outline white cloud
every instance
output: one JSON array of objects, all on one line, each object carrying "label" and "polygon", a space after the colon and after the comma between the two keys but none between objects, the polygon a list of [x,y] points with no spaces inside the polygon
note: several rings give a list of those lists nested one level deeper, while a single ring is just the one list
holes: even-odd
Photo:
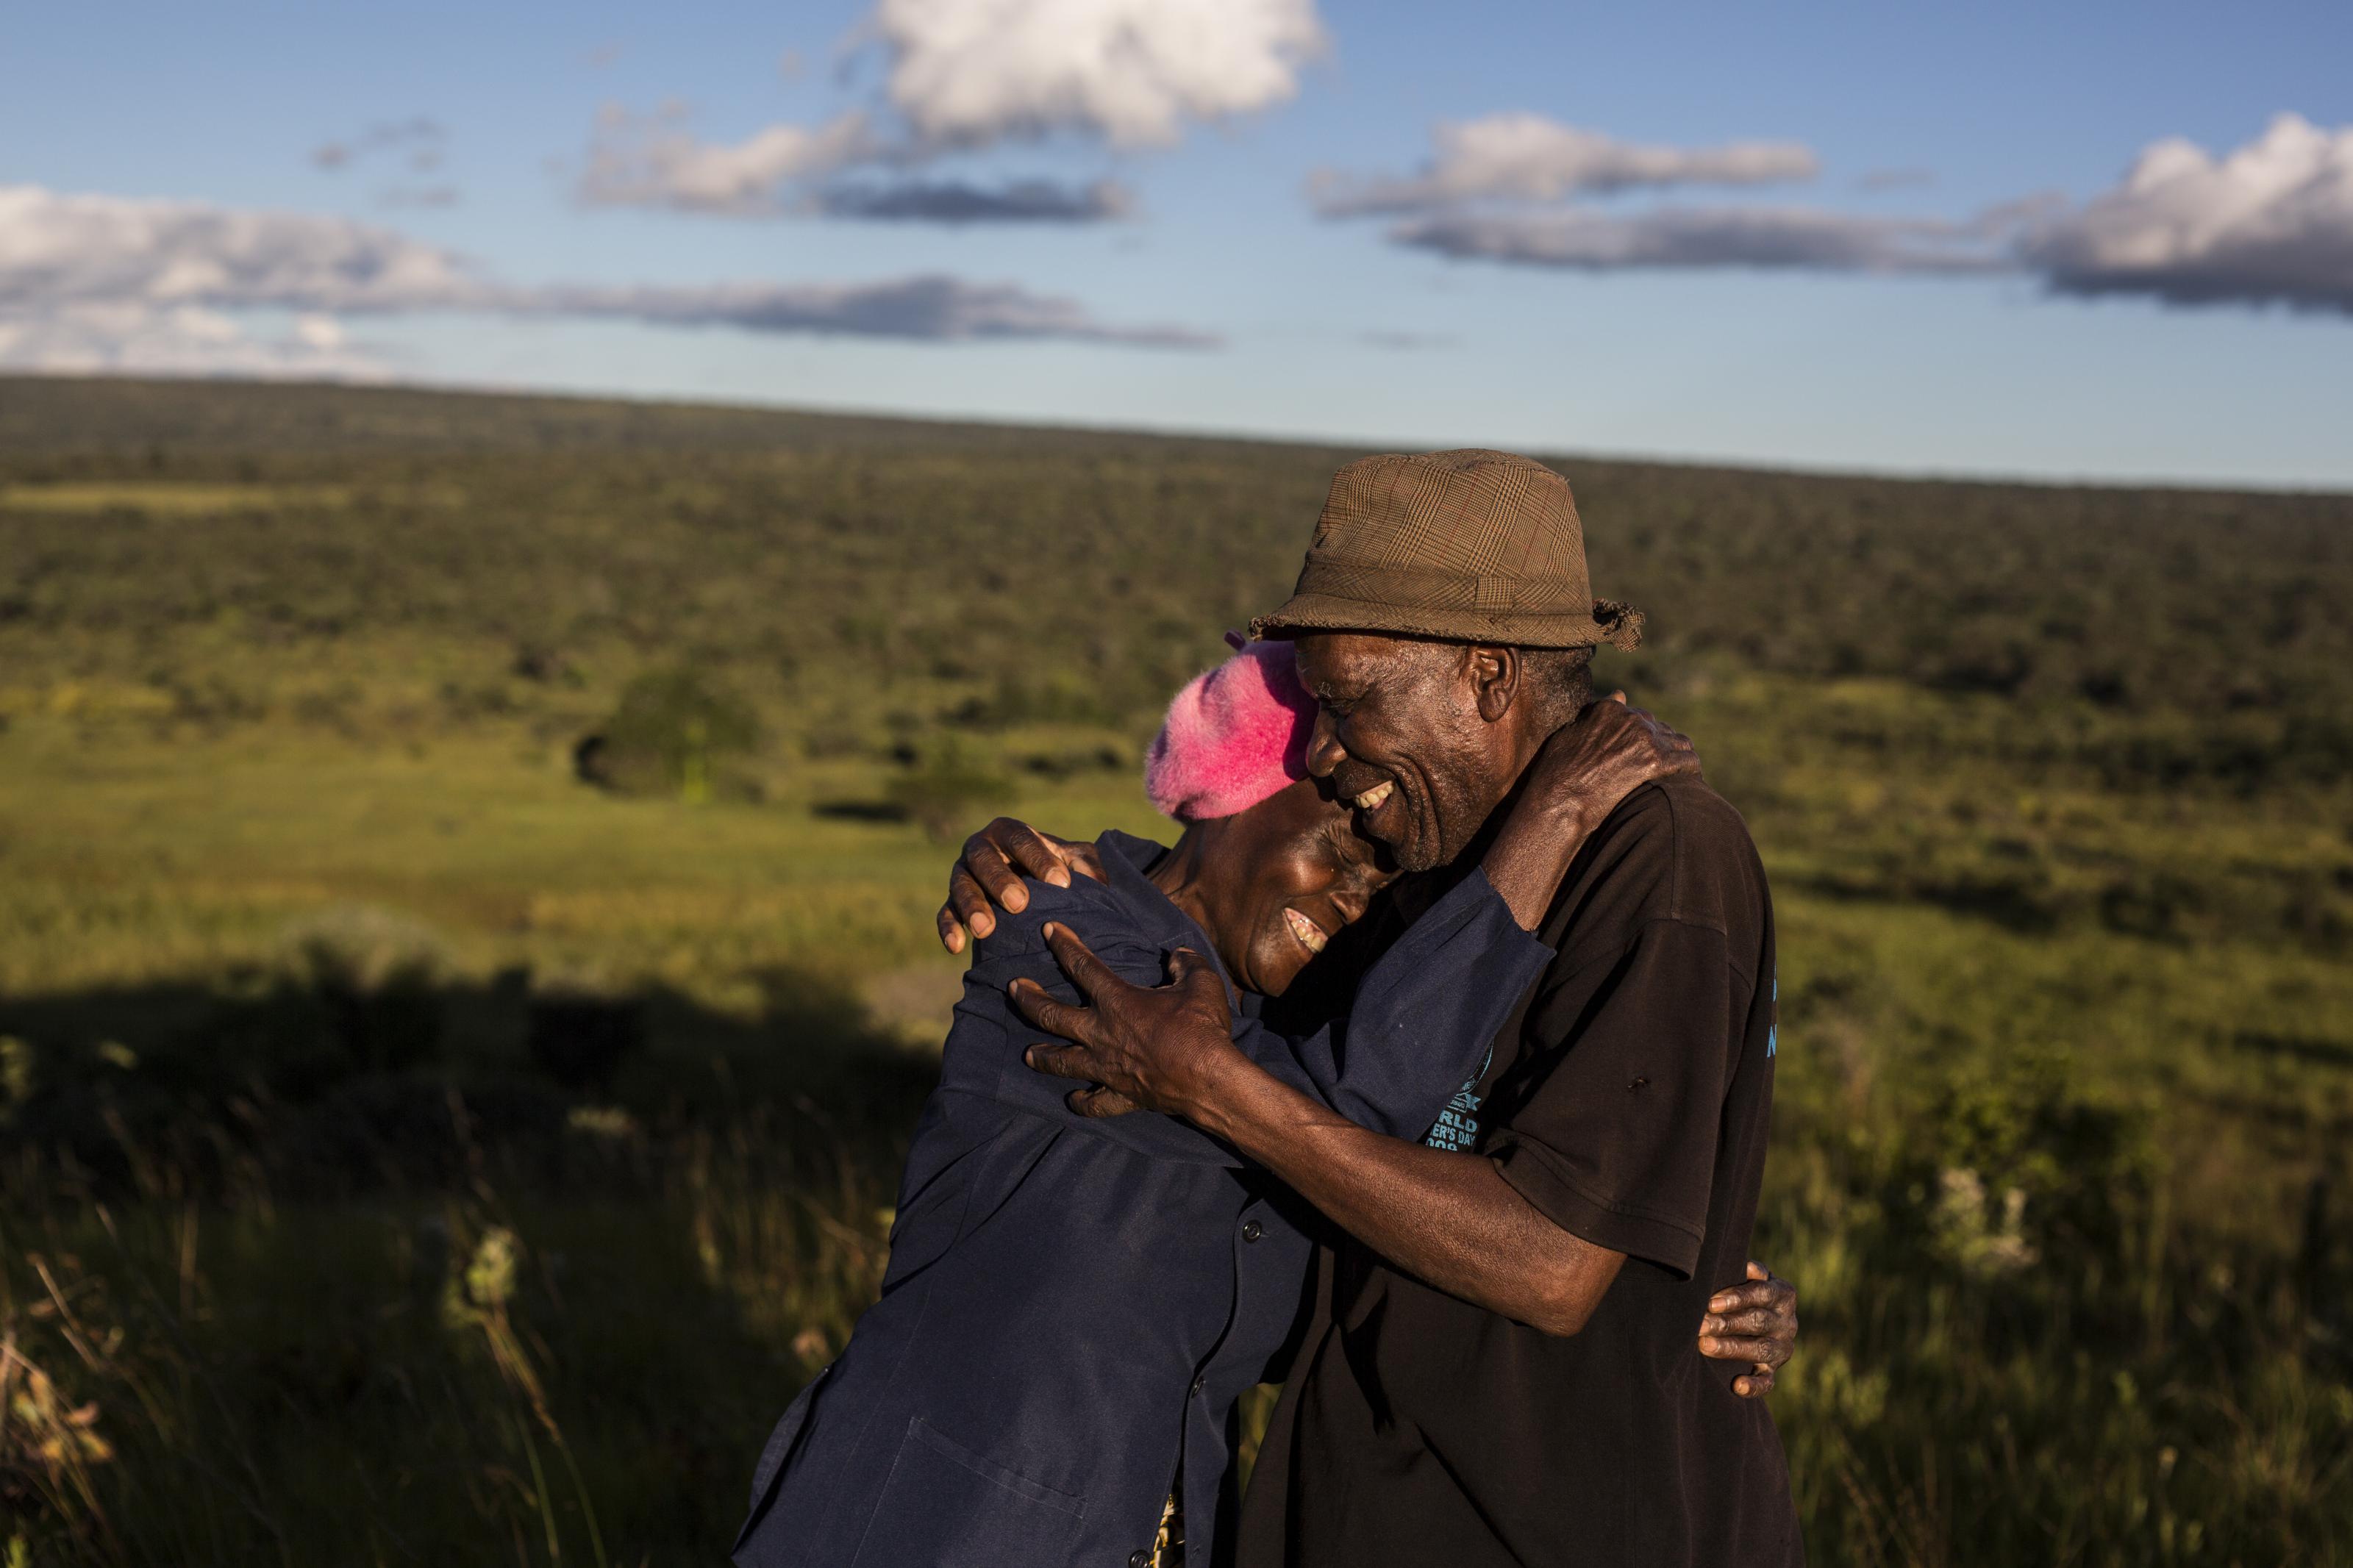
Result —
[{"label": "white cloud", "polygon": [[1452,257],[1575,269],[1746,268],[1879,272],[1979,272],[2006,269],[2013,265],[1984,226],[1862,216],[1809,208],[1667,208],[1624,215],[1575,205],[1532,212],[1439,214],[1408,219],[1388,231],[1393,242]]},{"label": "white cloud", "polygon": [[304,317],[286,334],[260,332],[218,311],[190,306],[161,308],[132,303],[116,305],[79,304],[25,315],[0,310],[0,368],[56,374],[199,374],[360,380],[384,379],[392,369],[379,355],[353,346],[332,317]]},{"label": "white cloud", "polygon": [[1064,133],[1116,149],[1173,146],[1191,126],[1261,111],[1295,95],[1300,68],[1325,46],[1313,0],[881,0],[860,32],[885,54],[887,111],[847,111],[820,124],[774,123],[734,143],[697,139],[672,112],[644,122],[615,110],[601,117],[579,193],[584,202],[747,216],[817,214],[949,221],[1095,221],[1124,216],[1131,204],[1100,199],[1110,184],[1057,185],[1035,178],[1014,181],[1027,199],[977,202],[968,183],[953,197],[914,186],[887,201],[832,200],[815,184],[855,168],[902,172],[945,155]]},{"label": "white cloud", "polygon": [[460,306],[482,300],[486,286],[456,257],[381,227],[336,217],[226,208],[201,203],[54,193],[39,186],[0,186],[0,310],[83,305],[276,307],[327,313]]},{"label": "white cloud", "polygon": [[1532,113],[1514,111],[1434,128],[1435,153],[1417,176],[1359,179],[1324,171],[1310,179],[1309,195],[1317,211],[1326,216],[1423,213],[1485,201],[1546,202],[1577,195],[1685,184],[1750,184],[1809,179],[1818,173],[1819,162],[1810,149],[1795,142],[1746,142],[1691,148],[1631,143]]},{"label": "white cloud", "polygon": [[1177,142],[1188,122],[1229,118],[1267,109],[1296,93],[1298,68],[1324,47],[1325,38],[1311,0],[881,0],[871,25],[892,55],[887,87],[892,101],[923,139],[964,147],[1067,129],[1098,136],[1119,147],[1166,146]]},{"label": "white cloud", "polygon": [[698,141],[667,115],[648,123],[610,109],[600,120],[579,195],[591,205],[659,206],[689,211],[744,216],[771,214],[784,209],[784,188],[795,182],[826,176],[876,156],[880,149],[864,113],[850,111],[814,128],[777,123],[733,144]]},{"label": "white cloud", "polygon": [[[1574,198],[1638,186],[1757,183],[1813,174],[1813,154],[1797,144],[1748,142],[1690,149],[1633,146],[1531,115],[1512,113],[1439,128],[1435,157],[1414,177],[1353,180],[1326,174],[1310,182],[1309,197],[1325,216],[1391,216],[1390,242],[1454,258],[1572,269],[1751,268],[1882,273],[2025,273],[2062,294],[2136,293],[2179,304],[2277,304],[2353,314],[2353,126],[2325,129],[2292,113],[2276,116],[2261,136],[2220,157],[2178,137],[2147,145],[2120,184],[2080,205],[2053,195],[2008,203],[1963,220],[1883,216],[1798,206],[1653,206],[1631,210]],[[1872,191],[1922,182],[1914,171],[1865,176]]]},{"label": "white cloud", "polygon": [[[1215,339],[1184,327],[1103,323],[1074,300],[938,276],[847,284],[723,283],[670,287],[518,286],[492,279],[449,253],[379,226],[321,215],[252,212],[194,203],[63,195],[35,186],[0,186],[0,363],[47,369],[142,369],[234,374],[366,374],[376,362],[347,344],[336,316],[454,310],[541,318],[618,319],[669,325],[718,325],[761,331],[892,337],[910,340],[1046,339],[1198,348]],[[281,337],[256,337],[237,313],[295,312],[292,331]]]},{"label": "white cloud", "polygon": [[2021,248],[2023,259],[2058,291],[2081,294],[2137,292],[2176,303],[2272,303],[2353,313],[2353,126],[2325,130],[2295,114],[2280,114],[2259,138],[2218,159],[2187,140],[2168,139],[2145,148],[2122,184],[2083,206],[2031,228]]},{"label": "white cloud", "polygon": [[1390,242],[1455,258],[1586,270],[1730,267],[1878,271],[1980,271],[2007,266],[1989,226],[1858,216],[1804,206],[1652,206],[1630,210],[1577,198],[1692,185],[1749,185],[1811,179],[1820,167],[1812,150],[1796,142],[1748,141],[1698,147],[1632,143],[1533,113],[1513,111],[1435,127],[1433,155],[1417,174],[1364,178],[1323,172],[1310,179],[1309,200],[1324,217],[1388,216],[1397,220],[1385,231]]}]

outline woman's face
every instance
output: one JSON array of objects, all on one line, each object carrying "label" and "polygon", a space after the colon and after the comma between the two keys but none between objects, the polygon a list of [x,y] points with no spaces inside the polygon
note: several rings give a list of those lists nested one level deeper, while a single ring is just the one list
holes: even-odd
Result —
[{"label": "woman's face", "polygon": [[1357,829],[1355,810],[1330,798],[1328,783],[1303,779],[1227,820],[1215,853],[1234,858],[1241,874],[1227,883],[1236,890],[1219,921],[1220,954],[1239,984],[1264,995],[1279,995],[1342,927],[1363,916],[1372,898],[1398,874],[1382,846]]}]

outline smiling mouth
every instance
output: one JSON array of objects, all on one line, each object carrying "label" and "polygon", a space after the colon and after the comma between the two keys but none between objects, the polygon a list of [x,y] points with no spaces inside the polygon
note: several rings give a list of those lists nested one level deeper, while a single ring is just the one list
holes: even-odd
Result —
[{"label": "smiling mouth", "polygon": [[1295,909],[1286,907],[1283,912],[1292,933],[1312,953],[1319,953],[1324,950],[1329,939],[1327,933],[1314,921]]},{"label": "smiling mouth", "polygon": [[1355,796],[1352,803],[1357,809],[1369,813],[1375,811],[1388,800],[1393,793],[1395,786],[1393,781],[1386,781]]}]

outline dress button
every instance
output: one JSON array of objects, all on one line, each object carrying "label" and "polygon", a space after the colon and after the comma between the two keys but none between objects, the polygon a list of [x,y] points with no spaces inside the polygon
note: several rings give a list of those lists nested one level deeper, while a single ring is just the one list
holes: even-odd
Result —
[{"label": "dress button", "polygon": [[1206,1379],[1198,1379],[1191,1384],[1190,1394],[1194,1397],[1198,1397],[1205,1392],[1206,1384]]},{"label": "dress button", "polygon": [[1130,1554],[1128,1561],[1128,1568],[1146,1568],[1151,1561],[1152,1553],[1146,1549],[1138,1549]]},{"label": "dress button", "polygon": [[1263,1227],[1261,1222],[1254,1217],[1244,1222],[1241,1227],[1241,1236],[1245,1242],[1253,1243],[1260,1239],[1263,1233]]}]

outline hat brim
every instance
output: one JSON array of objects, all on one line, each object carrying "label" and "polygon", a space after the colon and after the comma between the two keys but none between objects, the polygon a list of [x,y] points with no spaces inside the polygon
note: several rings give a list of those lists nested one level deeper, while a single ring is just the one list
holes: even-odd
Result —
[{"label": "hat brim", "polygon": [[1639,644],[1643,616],[1629,605],[1602,602],[1595,607],[1609,616],[1607,622],[1596,616],[1542,616],[1430,607],[1410,608],[1313,592],[1297,594],[1271,614],[1253,618],[1250,626],[1254,638],[1287,639],[1307,632],[1354,632],[1537,648],[1566,648],[1608,645],[1630,651]]}]

